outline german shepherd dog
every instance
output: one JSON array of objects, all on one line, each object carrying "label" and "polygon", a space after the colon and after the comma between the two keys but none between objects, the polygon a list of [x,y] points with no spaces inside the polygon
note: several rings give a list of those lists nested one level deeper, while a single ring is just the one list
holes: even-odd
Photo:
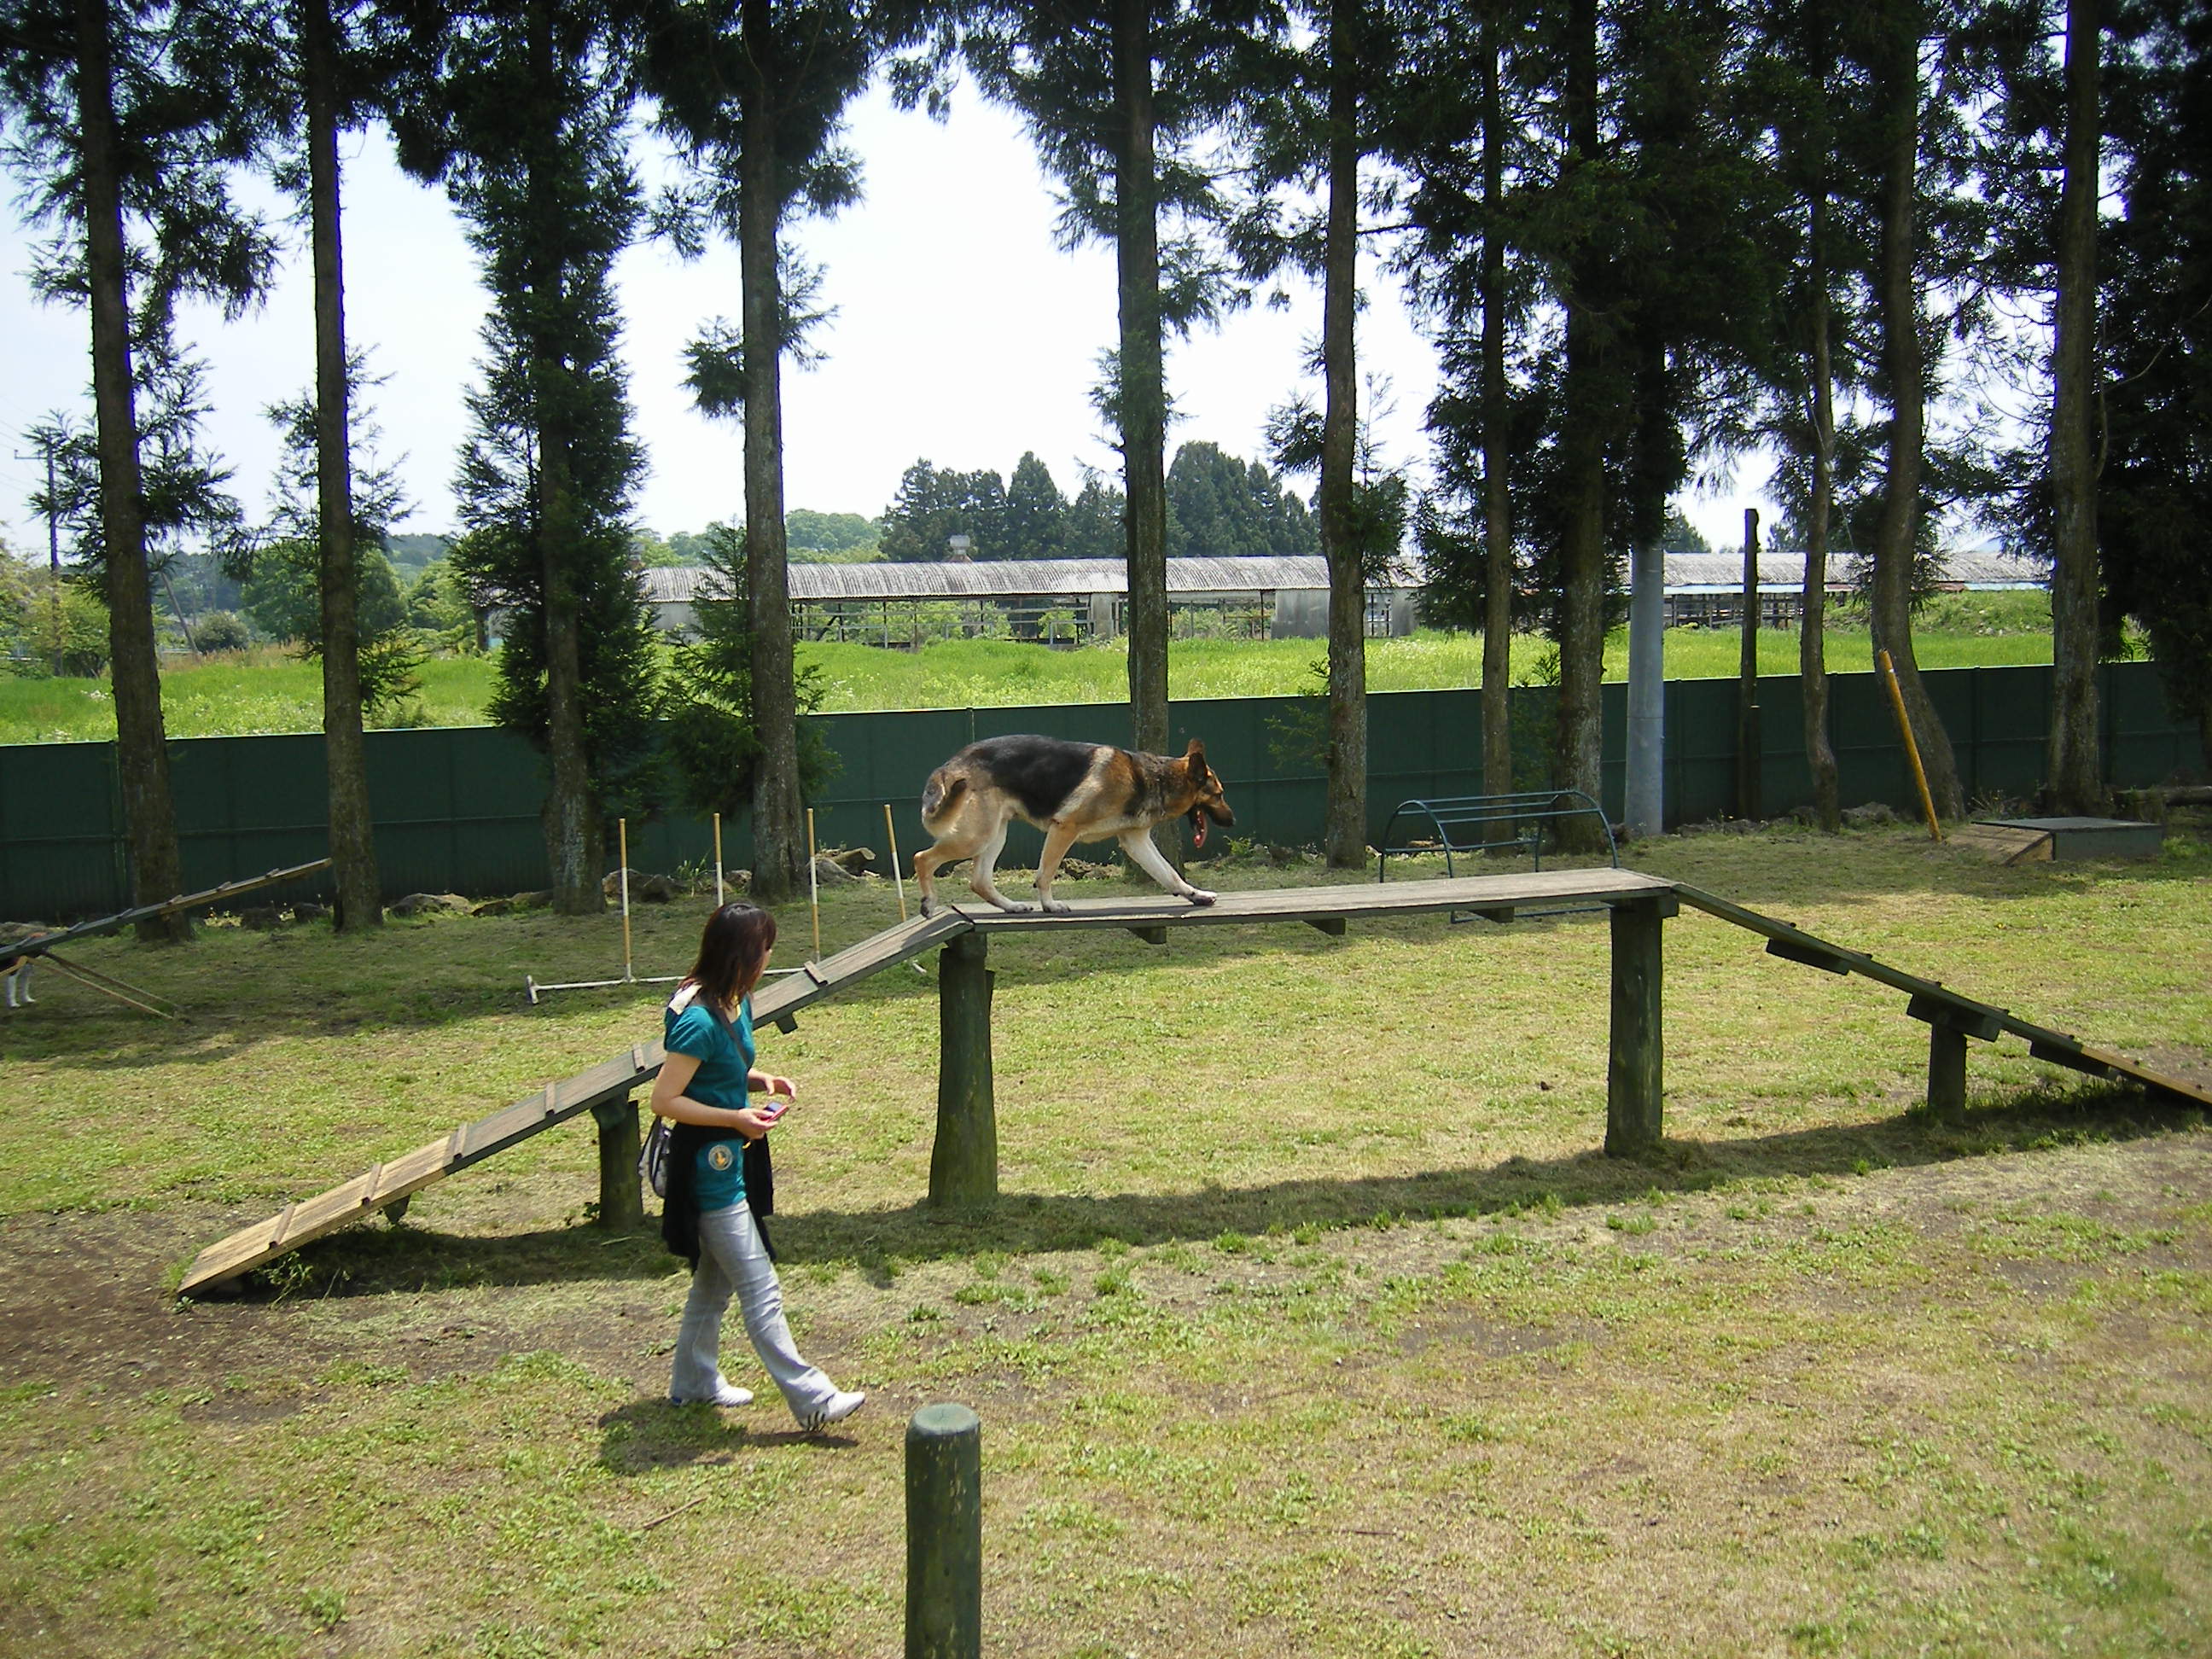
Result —
[{"label": "german shepherd dog", "polygon": [[1130,858],[1169,891],[1201,906],[1214,903],[1217,895],[1192,886],[1164,859],[1149,837],[1153,826],[1187,815],[1194,825],[1194,843],[1202,847],[1209,821],[1226,827],[1235,823],[1218,777],[1207,768],[1201,742],[1193,739],[1181,759],[1036,735],[1012,735],[980,741],[961,750],[931,774],[921,799],[921,817],[936,844],[915,854],[914,868],[925,916],[936,909],[933,877],[943,866],[973,857],[973,892],[1002,910],[1018,914],[1037,908],[1006,899],[994,887],[994,865],[1015,817],[1047,833],[1036,879],[1039,905],[1047,913],[1068,914],[1071,907],[1051,897],[1051,884],[1064,856],[1076,842],[1115,838]]}]

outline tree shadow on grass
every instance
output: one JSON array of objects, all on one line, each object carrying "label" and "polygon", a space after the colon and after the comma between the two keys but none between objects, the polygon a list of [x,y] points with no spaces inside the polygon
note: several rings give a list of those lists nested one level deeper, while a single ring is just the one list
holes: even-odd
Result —
[{"label": "tree shadow on grass", "polygon": [[[901,1263],[1094,1249],[1109,1239],[1133,1248],[1316,1226],[1332,1229],[1626,1203],[1653,1192],[1686,1194],[1764,1177],[1854,1177],[1879,1169],[1932,1166],[1998,1153],[2146,1139],[2203,1126],[2203,1109],[2154,1097],[2136,1087],[2057,1081],[1969,1112],[1962,1125],[1942,1125],[1920,1108],[1894,1118],[1723,1140],[1669,1139],[1647,1156],[1613,1159],[1596,1149],[1544,1160],[1516,1157],[1487,1166],[1338,1180],[1319,1178],[1197,1192],[1096,1195],[1007,1194],[991,1212],[938,1211],[923,1203],[870,1211],[809,1210],[779,1212],[775,1231],[786,1272],[801,1264],[851,1267],[879,1288],[891,1284]],[[315,1242],[272,1275],[249,1280],[248,1296],[289,1292],[343,1297],[413,1293],[451,1288],[665,1278],[676,1269],[651,1222],[640,1232],[611,1235],[589,1224],[503,1237],[459,1236],[404,1226],[380,1232],[357,1229]]]}]

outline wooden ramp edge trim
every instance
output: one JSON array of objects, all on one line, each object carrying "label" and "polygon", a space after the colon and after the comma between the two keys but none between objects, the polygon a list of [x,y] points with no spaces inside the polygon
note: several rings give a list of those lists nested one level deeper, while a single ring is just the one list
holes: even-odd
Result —
[{"label": "wooden ramp edge trim", "polygon": [[[1784,958],[1859,974],[1916,996],[1944,1004],[2027,1041],[2033,1058],[2103,1078],[2118,1074],[2179,1097],[2212,1107],[2212,1089],[2170,1075],[2112,1051],[2091,1046],[2073,1035],[2047,1028],[1903,970],[1687,884],[1676,885],[1681,902],[1770,939],[1770,951]],[[1786,948],[1773,951],[1774,943]]]},{"label": "wooden ramp edge trim", "polygon": [[[658,1042],[639,1044],[571,1078],[560,1080],[484,1118],[459,1126],[439,1139],[313,1198],[287,1206],[278,1215],[222,1238],[198,1254],[179,1288],[184,1295],[240,1275],[347,1225],[605,1101],[627,1096],[657,1074],[665,1054]],[[969,931],[970,924],[957,914],[944,913],[886,930],[810,967],[809,974],[786,976],[754,997],[756,1018],[763,1024],[789,1014],[840,987],[911,957],[953,935]]]}]

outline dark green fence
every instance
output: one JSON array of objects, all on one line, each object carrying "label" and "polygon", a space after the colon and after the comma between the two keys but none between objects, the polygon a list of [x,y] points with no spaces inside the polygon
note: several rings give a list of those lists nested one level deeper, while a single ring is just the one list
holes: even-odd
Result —
[{"label": "dark green fence", "polygon": [[[539,818],[544,770],[527,744],[493,727],[370,732],[367,744],[380,861],[388,896],[422,890],[502,893],[545,887],[549,879]],[[0,918],[55,920],[114,911],[131,902],[112,744],[0,745]],[[319,735],[177,740],[170,748],[188,889],[316,858],[326,852],[323,748]],[[902,854],[922,837],[915,804],[928,771],[963,744],[988,735],[1030,731],[1110,744],[1129,740],[1125,704],[844,714],[823,717],[843,766],[815,807],[823,845],[884,847],[884,805],[890,804]],[[1320,700],[1293,697],[1176,702],[1170,710],[1174,747],[1197,735],[1226,781],[1240,837],[1297,846],[1321,840],[1324,803],[1315,746]],[[2048,666],[1939,671],[1924,678],[1954,744],[1967,795],[2029,794],[2039,783],[2051,690]],[[1480,692],[1380,693],[1370,700],[1370,835],[1402,799],[1480,793]],[[1717,817],[1732,809],[1736,685],[1729,680],[1672,682],[1667,688],[1667,818],[1671,824]],[[2119,787],[2155,783],[2198,766],[2196,732],[2168,714],[2154,666],[2138,662],[2100,670],[2107,775]],[[1887,702],[1872,674],[1834,678],[1832,726],[1846,805],[1876,800],[1909,808],[1912,789]],[[1764,811],[1778,817],[1809,797],[1796,680],[1761,681]],[[631,826],[633,866],[664,872],[709,854],[708,825],[672,813]],[[1539,687],[1513,693],[1516,759],[1529,785],[1542,781],[1553,694]],[[1608,811],[1621,811],[1626,687],[1605,687],[1604,793]],[[1033,861],[1042,838],[1018,825],[1006,862]],[[750,861],[744,826],[726,825],[726,861]]]}]

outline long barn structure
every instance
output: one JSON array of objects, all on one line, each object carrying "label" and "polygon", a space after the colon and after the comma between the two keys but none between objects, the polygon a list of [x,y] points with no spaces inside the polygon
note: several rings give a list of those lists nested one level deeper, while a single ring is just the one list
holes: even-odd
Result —
[{"label": "long barn structure", "polygon": [[[1122,560],[963,560],[926,562],[792,563],[787,569],[793,617],[801,637],[910,647],[934,639],[995,635],[1060,646],[1118,638],[1126,629],[1127,583]],[[1166,562],[1171,626],[1177,635],[1320,639],[1328,632],[1328,577],[1326,560],[1316,556],[1173,558]],[[1741,553],[1674,553],[1665,556],[1666,625],[1734,625],[1741,619],[1743,570]],[[1960,551],[1943,556],[1937,585],[1952,590],[2039,587],[2047,575],[2033,560],[1998,551]],[[657,628],[680,635],[695,631],[694,602],[714,591],[714,573],[702,567],[652,568],[641,573]],[[1366,632],[1370,638],[1404,636],[1419,626],[1422,571],[1411,561],[1401,561],[1367,593]],[[1802,614],[1803,554],[1765,550],[1758,558],[1762,625],[1789,628]],[[1857,557],[1840,553],[1831,559],[1826,592],[1841,598],[1858,585]]]}]

